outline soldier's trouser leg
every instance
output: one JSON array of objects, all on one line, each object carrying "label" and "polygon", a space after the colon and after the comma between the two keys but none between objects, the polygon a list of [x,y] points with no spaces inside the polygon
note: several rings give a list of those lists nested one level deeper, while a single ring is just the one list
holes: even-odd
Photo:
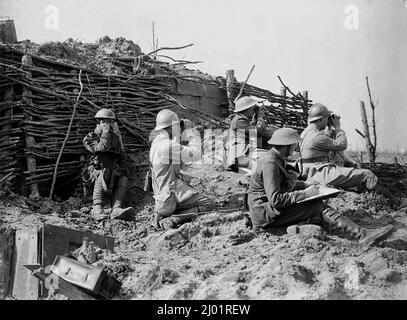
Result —
[{"label": "soldier's trouser leg", "polygon": [[329,206],[326,206],[322,212],[322,217],[324,221],[330,225],[344,230],[349,233],[354,237],[362,244],[368,246],[372,245],[377,242],[385,238],[393,230],[393,226],[389,225],[376,229],[367,229],[362,227],[356,223],[344,216],[340,213]]},{"label": "soldier's trouser leg", "polygon": [[102,207],[103,201],[104,192],[103,187],[104,171],[102,171],[99,175],[95,181],[93,191],[93,207],[91,213],[94,219],[99,220],[105,218]]},{"label": "soldier's trouser leg", "polygon": [[112,219],[123,219],[127,217],[127,215],[133,211],[133,207],[130,207],[123,209],[121,207],[125,197],[127,193],[129,181],[127,177],[120,177],[118,180],[116,187],[114,191],[113,202],[113,208],[111,216]]},{"label": "soldier's trouser leg", "polygon": [[189,222],[195,217],[197,213],[208,212],[215,208],[215,202],[211,199],[203,195],[199,194],[195,194],[190,198],[176,206],[176,211],[168,217],[165,218],[160,221],[161,226],[165,229],[174,228],[184,223]]},{"label": "soldier's trouser leg", "polygon": [[275,217],[275,220],[269,225],[266,227],[288,227],[288,226],[303,222],[316,224],[320,224],[321,220],[321,213],[325,204],[322,200],[316,200],[314,201],[310,201],[295,205],[289,207],[289,208],[281,210],[279,216]]},{"label": "soldier's trouser leg", "polygon": [[346,189],[356,188],[361,189],[366,188],[370,190],[373,186],[377,184],[378,179],[370,170],[364,169],[359,169],[344,167],[340,167],[333,165],[327,165],[315,171],[312,175],[308,177],[309,179],[317,182],[322,185],[329,185],[337,188]]},{"label": "soldier's trouser leg", "polygon": [[360,190],[372,190],[382,195],[387,198],[395,209],[399,209],[407,207],[407,199],[402,197],[397,197],[393,195],[391,191],[378,182],[377,176],[371,171],[367,169],[360,169],[331,166],[327,166],[316,172],[311,179],[316,181],[323,185],[327,185],[328,184],[332,186],[344,189],[357,188]]},{"label": "soldier's trouser leg", "polygon": [[185,201],[177,204],[176,213],[198,212],[205,212],[210,211],[214,209],[216,205],[214,200],[204,195],[200,194],[194,194],[194,195]]},{"label": "soldier's trouser leg", "polygon": [[170,193],[172,194],[166,194],[165,196],[162,194],[160,195],[161,197],[157,199],[156,197],[155,202],[154,215],[153,217],[152,224],[155,229],[159,230],[162,228],[161,224],[160,224],[162,220],[172,215],[176,209],[177,205],[176,200],[174,194]]}]

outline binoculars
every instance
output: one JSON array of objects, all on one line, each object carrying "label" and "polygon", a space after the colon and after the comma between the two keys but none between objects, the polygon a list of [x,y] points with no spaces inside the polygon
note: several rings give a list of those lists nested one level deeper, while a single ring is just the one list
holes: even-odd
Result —
[{"label": "binoculars", "polygon": [[333,113],[328,117],[328,123],[332,125],[333,125],[333,122],[335,118],[340,118],[338,119],[342,118],[338,115]]}]

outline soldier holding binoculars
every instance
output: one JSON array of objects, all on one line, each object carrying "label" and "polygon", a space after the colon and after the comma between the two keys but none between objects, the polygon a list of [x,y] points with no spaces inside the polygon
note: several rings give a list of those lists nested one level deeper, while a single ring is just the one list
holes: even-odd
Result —
[{"label": "soldier holding binoculars", "polygon": [[[395,196],[386,188],[378,182],[378,177],[369,170],[350,167],[339,166],[332,161],[332,153],[337,152],[342,153],[347,147],[347,140],[345,131],[341,129],[340,116],[333,114],[327,107],[320,103],[316,103],[310,108],[309,112],[308,127],[301,133],[300,150],[302,155],[303,173],[309,180],[312,180],[322,185],[328,185],[343,189],[357,188],[359,190],[372,190],[385,196],[396,210],[407,207],[407,199],[404,197],[400,198]],[[324,131],[327,127],[329,122],[335,131],[335,137],[333,138]]]}]

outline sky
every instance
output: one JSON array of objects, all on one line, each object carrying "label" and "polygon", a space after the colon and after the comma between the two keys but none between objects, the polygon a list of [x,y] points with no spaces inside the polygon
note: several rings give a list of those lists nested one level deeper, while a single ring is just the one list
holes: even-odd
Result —
[{"label": "sky", "polygon": [[[0,0],[0,16],[8,16],[15,21],[18,40],[29,39],[34,42],[61,41],[71,38],[90,43],[105,35],[112,37],[124,37],[138,43],[145,54],[152,50],[152,22],[155,22],[155,33],[158,38],[158,47],[169,46],[180,46],[193,43],[192,47],[183,50],[161,52],[175,58],[204,62],[193,67],[216,76],[224,76],[227,69],[234,69],[238,80],[243,82],[254,63],[255,68],[250,78],[249,83],[277,93],[281,90],[277,75],[295,92],[307,90],[312,100],[326,105],[342,117],[342,126],[347,133],[350,150],[360,150],[364,149],[364,140],[355,133],[355,128],[361,129],[359,100],[364,100],[368,107],[368,97],[365,80],[368,75],[374,102],[379,101],[376,111],[379,150],[407,150],[407,89],[407,41],[407,4],[401,0],[167,0]],[[370,119],[370,107],[367,115]]]}]

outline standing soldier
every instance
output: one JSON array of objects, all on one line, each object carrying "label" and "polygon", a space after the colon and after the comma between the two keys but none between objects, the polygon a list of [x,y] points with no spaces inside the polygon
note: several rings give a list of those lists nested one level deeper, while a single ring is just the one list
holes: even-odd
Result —
[{"label": "standing soldier", "polygon": [[205,212],[213,208],[214,204],[212,200],[196,191],[183,180],[180,172],[182,163],[195,161],[200,159],[201,152],[200,147],[200,141],[190,140],[187,146],[181,144],[181,123],[176,113],[168,109],[164,109],[157,114],[156,121],[156,125],[150,137],[151,144],[150,155],[152,185],[155,202],[155,210],[153,222],[153,226],[157,229],[167,229],[174,228],[183,223],[191,221],[194,216],[199,212]]},{"label": "standing soldier", "polygon": [[[300,148],[304,172],[307,178],[317,182],[322,185],[330,185],[337,188],[348,189],[354,188],[372,190],[386,197],[395,209],[399,209],[407,207],[407,199],[394,196],[389,190],[379,183],[376,175],[367,169],[361,169],[349,167],[340,167],[330,161],[329,155],[333,152],[343,152],[347,147],[347,140],[345,132],[341,128],[340,121],[340,117],[334,114],[325,106],[319,103],[315,103],[309,110],[309,124],[306,129],[302,132],[301,137]],[[324,131],[330,118],[336,134],[334,139],[328,136]]]},{"label": "standing soldier", "polygon": [[310,183],[296,180],[296,176],[291,174],[291,168],[286,161],[287,157],[292,155],[300,139],[299,134],[292,128],[282,128],[275,131],[269,142],[272,146],[271,150],[258,160],[256,171],[252,174],[250,182],[249,199],[250,214],[252,219],[255,231],[265,231],[269,228],[280,227],[286,227],[299,223],[308,223],[319,224],[323,221],[332,226],[344,229],[356,238],[364,245],[371,245],[388,235],[392,229],[391,225],[378,229],[365,229],[342,215],[331,207],[326,205],[322,199],[309,200],[301,203],[297,202],[319,194],[318,187]]},{"label": "standing soldier", "polygon": [[[91,161],[91,165],[88,170],[94,183],[93,194],[93,207],[91,213],[94,219],[101,220],[108,217],[109,214],[111,219],[124,219],[133,210],[132,206],[122,210],[121,206],[127,192],[129,181],[127,174],[127,157],[124,149],[121,135],[116,121],[116,117],[113,111],[109,109],[101,109],[96,113],[95,118],[98,122],[94,131],[90,133],[84,138],[83,143],[86,149],[92,153]],[[114,196],[112,200],[113,208],[110,212],[106,212],[103,207],[106,197]]]}]

